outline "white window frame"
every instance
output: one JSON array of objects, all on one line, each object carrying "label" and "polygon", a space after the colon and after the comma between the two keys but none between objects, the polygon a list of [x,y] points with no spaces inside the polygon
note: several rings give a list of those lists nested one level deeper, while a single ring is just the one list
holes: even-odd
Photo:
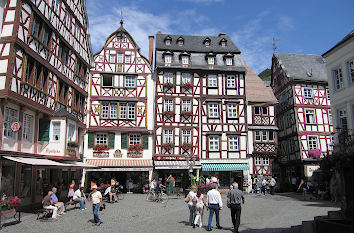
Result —
[{"label": "white window frame", "polygon": [[208,75],[208,80],[207,78],[208,82],[208,87],[212,87],[213,88],[218,87],[218,82],[217,84],[218,78],[217,80],[217,75]]},{"label": "white window frame", "polygon": [[126,55],[125,58],[125,62],[126,64],[130,64],[131,62],[131,55]]},{"label": "white window frame", "polygon": [[127,104],[125,103],[120,103],[119,106],[119,119],[127,119]]},{"label": "white window frame", "polygon": [[6,107],[5,106],[4,117],[4,137],[14,139],[16,138],[16,134],[12,131],[11,127],[12,123],[18,121],[18,110],[12,108]]},{"label": "white window frame", "polygon": [[57,14],[58,14],[58,12],[60,5],[60,1],[62,0],[52,0],[53,11]]},{"label": "white window frame", "polygon": [[347,66],[348,72],[349,83],[352,83],[353,85],[354,81],[354,59],[351,59],[351,60],[347,62]]},{"label": "white window frame", "polygon": [[117,103],[110,103],[110,118],[112,119],[116,119],[117,117]]},{"label": "white window frame", "polygon": [[313,99],[313,89],[311,88],[303,88],[304,98],[307,99]]},{"label": "white window frame", "polygon": [[59,121],[53,121],[51,122],[52,128],[51,137],[51,141],[60,141],[61,129],[61,122]]},{"label": "white window frame", "polygon": [[168,54],[166,55],[164,55],[164,63],[167,64],[171,64],[172,62],[172,55]]},{"label": "white window frame", "polygon": [[261,159],[263,160],[263,165],[267,165],[267,167],[270,163],[270,162],[269,158],[265,158]]},{"label": "white window frame", "polygon": [[[339,123],[338,121],[340,128],[341,126],[341,130],[348,130],[348,123],[347,110],[345,109],[339,109],[338,112],[338,119]],[[343,129],[343,119],[345,119],[346,127],[346,129]]]},{"label": "white window frame", "polygon": [[123,59],[124,55],[123,53],[118,53],[117,56],[117,63],[121,63],[119,64],[123,63]]},{"label": "white window frame", "polygon": [[107,102],[103,102],[101,105],[101,118],[104,119],[108,119],[109,117],[109,108],[110,110],[109,105],[109,103]]},{"label": "white window frame", "polygon": [[66,10],[65,12],[64,21],[65,25],[69,30],[70,28],[70,20],[71,16],[69,12],[69,11]]},{"label": "white window frame", "polygon": [[[305,123],[308,124],[316,124],[316,117],[315,110],[313,109],[307,109],[303,110],[305,111]],[[308,115],[309,117],[309,122],[308,119]],[[312,121],[311,119],[312,117]]]},{"label": "white window frame", "polygon": [[124,77],[125,87],[128,88],[135,88],[136,86],[136,76],[126,76]]},{"label": "white window frame", "polygon": [[208,103],[208,117],[211,118],[219,118],[219,104],[217,103]]},{"label": "white window frame", "polygon": [[136,109],[135,104],[129,103],[127,107],[127,118],[130,120],[134,120],[136,116]]},{"label": "white window frame", "polygon": [[110,63],[115,63],[116,61],[116,56],[117,55],[113,54],[108,55],[110,56]]},{"label": "white window frame", "polygon": [[261,136],[262,142],[268,142],[268,132],[266,131],[261,131]]},{"label": "white window frame", "polygon": [[335,90],[339,90],[343,88],[344,87],[343,76],[342,70],[343,69],[339,68],[332,71],[333,72],[334,88]]},{"label": "white window frame", "polygon": [[192,142],[192,137],[191,130],[182,130],[182,144],[187,143],[187,144],[191,144]]},{"label": "white window frame", "polygon": [[236,77],[233,75],[228,75],[227,78],[227,88],[236,88]]},{"label": "white window frame", "polygon": [[99,145],[97,144],[104,145],[108,145],[108,137],[106,133],[96,133],[95,138],[95,145]]},{"label": "white window frame", "polygon": [[180,109],[184,112],[191,112],[191,100],[189,99],[183,99],[182,102],[181,108],[183,109]]},{"label": "white window frame", "polygon": [[225,65],[228,66],[232,66],[233,64],[233,58],[232,57],[229,57],[225,58]]},{"label": "white window frame", "polygon": [[257,131],[259,130],[255,131],[255,142],[261,142],[262,140],[261,131]]},{"label": "white window frame", "polygon": [[253,158],[255,159],[255,165],[258,166],[262,165],[262,161],[263,162],[261,157],[257,157]]},{"label": "white window frame", "polygon": [[217,135],[210,135],[208,138],[209,151],[219,151],[219,136]]},{"label": "white window frame", "polygon": [[211,56],[208,56],[207,61],[208,61],[208,65],[215,65],[215,57]]},{"label": "white window frame", "polygon": [[76,141],[76,128],[75,124],[69,123],[68,124],[68,133],[67,138],[68,142],[72,142]]},{"label": "white window frame", "polygon": [[165,45],[169,45],[167,46],[171,45],[171,39],[166,39],[165,41]]},{"label": "white window frame", "polygon": [[318,137],[316,136],[308,136],[308,148],[309,150],[318,149]]},{"label": "white window frame", "polygon": [[129,147],[130,145],[141,144],[141,134],[129,134]]},{"label": "white window frame", "polygon": [[171,113],[174,109],[173,104],[173,100],[171,99],[165,99],[164,102],[164,111],[171,111]]},{"label": "white window frame", "polygon": [[228,138],[228,145],[229,143],[228,147],[229,151],[239,151],[239,137],[235,135],[229,135]]},{"label": "white window frame", "polygon": [[181,81],[182,84],[191,83],[191,74],[189,73],[182,73],[181,75],[182,79],[181,78],[182,83]]},{"label": "white window frame", "polygon": [[163,143],[173,143],[173,130],[171,129],[165,129],[163,132]]},{"label": "white window frame", "polygon": [[184,65],[188,65],[190,62],[190,57],[187,55],[182,55],[181,58],[181,63]]},{"label": "white window frame", "polygon": [[238,116],[237,112],[238,108],[238,107],[237,103],[229,103],[227,104],[228,118],[237,118]]},{"label": "white window frame", "polygon": [[29,142],[33,142],[33,125],[34,127],[33,121],[34,117],[31,115],[24,113],[23,116],[23,132],[22,136],[23,140]]},{"label": "white window frame", "polygon": [[332,120],[332,113],[330,108],[328,111],[328,122],[331,126],[332,124],[333,121]]},{"label": "white window frame", "polygon": [[173,83],[173,73],[169,72],[165,73],[164,74],[164,83]]}]

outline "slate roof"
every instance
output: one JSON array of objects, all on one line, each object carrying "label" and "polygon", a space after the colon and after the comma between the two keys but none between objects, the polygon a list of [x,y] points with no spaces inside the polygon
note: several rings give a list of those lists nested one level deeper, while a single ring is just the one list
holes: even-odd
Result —
[{"label": "slate roof", "polygon": [[267,86],[266,85],[262,79],[252,70],[245,64],[246,65],[244,65],[247,71],[245,79],[246,79],[246,98],[248,101],[255,102],[271,102],[276,103],[277,101],[276,97],[274,95],[271,87]]},{"label": "slate roof", "polygon": [[348,34],[340,41],[334,46],[323,54],[321,55],[325,57],[329,54],[327,53],[329,53],[336,48],[351,38],[353,38],[354,36],[354,30],[353,30]]},{"label": "slate roof", "polygon": [[57,110],[53,113],[53,116],[60,117],[67,117],[76,119],[75,116],[67,111],[66,108],[61,108]]},{"label": "slate roof", "polygon": [[328,78],[327,73],[325,61],[320,55],[298,54],[280,53],[275,53],[274,55],[278,60],[288,77],[293,80],[303,81],[324,82],[328,82]]},{"label": "slate roof", "polygon": [[[235,53],[240,53],[240,51],[233,42],[230,37],[226,35],[220,36],[202,36],[180,35],[160,34],[156,34],[156,49],[159,50],[183,51],[202,52],[207,52],[226,53],[230,52]],[[222,47],[219,43],[223,38],[227,40],[227,47]],[[181,37],[184,39],[184,45],[181,46],[177,44],[177,39]],[[172,40],[171,45],[166,45],[164,39],[169,36]],[[206,38],[210,38],[210,46],[205,46],[203,42]]]}]

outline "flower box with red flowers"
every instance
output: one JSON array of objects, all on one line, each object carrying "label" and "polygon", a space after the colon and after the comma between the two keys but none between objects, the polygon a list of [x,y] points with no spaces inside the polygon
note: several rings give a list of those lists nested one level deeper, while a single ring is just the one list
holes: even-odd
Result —
[{"label": "flower box with red flowers", "polygon": [[182,86],[181,87],[185,89],[190,89],[192,87],[191,83],[184,83],[180,85]]},{"label": "flower box with red flowers", "polygon": [[182,149],[184,150],[188,150],[192,148],[192,144],[188,143],[183,143],[181,146]]},{"label": "flower box with red flowers", "polygon": [[164,110],[163,115],[168,116],[174,116],[175,114],[175,112],[173,111],[165,111]]},{"label": "flower box with red flowers", "polygon": [[140,143],[135,143],[137,144],[130,145],[128,148],[128,156],[131,157],[141,157],[142,153],[144,149],[144,146]]},{"label": "flower box with red flowers", "polygon": [[100,152],[109,150],[109,149],[108,145],[104,144],[96,144],[93,148],[94,151],[96,152]]},{"label": "flower box with red flowers", "polygon": [[6,211],[7,210],[15,209],[15,208],[19,207],[22,202],[22,200],[16,196],[5,196],[5,195],[1,198],[0,203],[1,209]]},{"label": "flower box with red flowers", "polygon": [[320,158],[322,154],[322,153],[321,149],[310,149],[308,152],[309,156],[314,158],[316,159],[320,159]]},{"label": "flower box with red flowers", "polygon": [[174,86],[174,84],[169,82],[165,83],[163,83],[163,87],[169,88],[173,88]]},{"label": "flower box with red flowers", "polygon": [[162,145],[163,148],[167,150],[169,150],[173,148],[175,146],[171,143],[166,143]]},{"label": "flower box with red flowers", "polygon": [[194,114],[190,111],[181,111],[180,115],[181,114],[183,116],[188,117],[193,115]]}]

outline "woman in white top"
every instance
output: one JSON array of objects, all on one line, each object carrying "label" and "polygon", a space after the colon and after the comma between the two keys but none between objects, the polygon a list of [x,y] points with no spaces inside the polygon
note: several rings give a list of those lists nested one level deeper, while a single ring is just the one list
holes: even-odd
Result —
[{"label": "woman in white top", "polygon": [[198,190],[196,196],[196,206],[197,214],[195,218],[193,227],[198,224],[200,228],[201,226],[202,228],[202,218],[203,214],[204,206],[208,205],[207,204],[205,200],[201,190]]},{"label": "woman in white top", "polygon": [[192,226],[194,226],[194,222],[196,214],[196,187],[194,186],[192,186],[191,190],[187,196],[185,200],[186,203],[188,203],[188,207],[190,212],[189,223]]}]

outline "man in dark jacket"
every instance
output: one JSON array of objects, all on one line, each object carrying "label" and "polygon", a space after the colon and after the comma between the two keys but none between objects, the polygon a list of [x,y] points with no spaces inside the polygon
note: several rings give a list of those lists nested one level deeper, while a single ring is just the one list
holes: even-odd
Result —
[{"label": "man in dark jacket", "polygon": [[238,185],[235,181],[232,185],[233,185],[233,189],[229,191],[228,195],[227,196],[227,204],[230,209],[231,207],[231,217],[234,228],[233,232],[235,233],[239,233],[238,229],[240,224],[241,206],[241,200],[244,205],[244,196],[242,191],[238,189]]}]

